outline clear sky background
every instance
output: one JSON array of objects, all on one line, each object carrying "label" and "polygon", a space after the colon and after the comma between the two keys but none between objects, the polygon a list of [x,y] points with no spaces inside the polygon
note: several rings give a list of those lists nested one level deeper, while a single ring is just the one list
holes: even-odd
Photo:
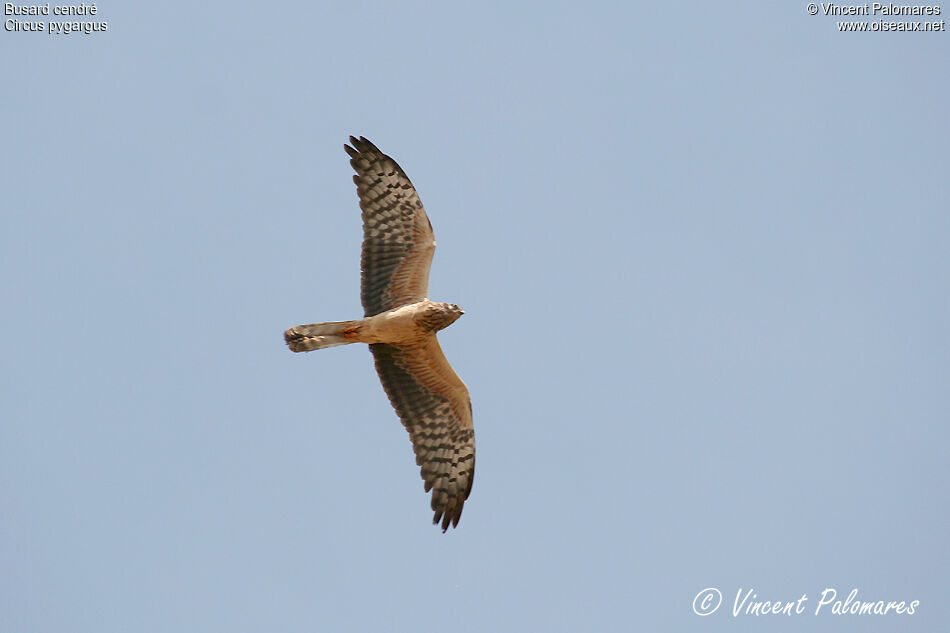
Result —
[{"label": "clear sky background", "polygon": [[[59,35],[0,32],[3,65],[0,245],[0,633],[415,631],[597,633],[636,631],[938,631],[950,625],[948,420],[950,416],[950,173],[950,33],[838,33],[834,17],[810,16],[802,3],[593,3],[96,3],[106,33]],[[282,331],[295,324],[359,317],[360,212],[343,143],[350,134],[365,135],[403,166],[421,193],[438,240],[429,293],[467,311],[439,340],[473,395],[478,452],[475,486],[457,530],[436,529],[406,435],[378,383],[369,352],[358,345],[294,356],[283,346]],[[869,601],[920,601],[914,615],[842,616],[813,612],[825,587]],[[801,616],[731,616],[736,593],[752,588],[760,600],[807,601]],[[693,598],[707,586],[722,591],[722,608],[704,619],[693,613]]]}]

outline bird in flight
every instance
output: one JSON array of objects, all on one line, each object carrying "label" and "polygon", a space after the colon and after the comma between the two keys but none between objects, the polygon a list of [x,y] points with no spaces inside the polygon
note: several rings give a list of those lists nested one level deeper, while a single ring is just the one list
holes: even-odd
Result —
[{"label": "bird in flight", "polygon": [[285,330],[285,341],[292,352],[303,352],[360,342],[369,344],[381,383],[401,421],[409,433],[426,492],[432,491],[433,524],[440,524],[443,532],[458,525],[464,502],[471,492],[475,462],[475,449],[472,410],[468,389],[451,367],[439,345],[436,333],[454,323],[464,312],[455,304],[433,302],[428,299],[428,275],[436,244],[433,231],[416,190],[400,166],[365,138],[350,137],[350,145],[343,145],[351,159],[363,222],[363,238],[361,260],[361,298],[364,311],[363,319],[302,325]]}]

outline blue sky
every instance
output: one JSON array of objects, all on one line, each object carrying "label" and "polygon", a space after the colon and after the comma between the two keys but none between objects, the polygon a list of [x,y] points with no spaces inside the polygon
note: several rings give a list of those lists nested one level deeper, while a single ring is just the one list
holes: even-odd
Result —
[{"label": "blue sky", "polygon": [[[808,15],[806,3],[566,4],[282,3],[207,2],[201,5],[98,3],[106,33],[59,35],[0,32],[3,67],[0,237],[3,353],[0,363],[0,632],[147,631],[526,631],[600,633],[641,630],[932,631],[947,627],[949,378],[948,35],[936,33],[838,33],[835,17]],[[400,162],[420,191],[438,240],[429,294],[461,305],[467,313],[439,339],[472,394],[478,451],[475,484],[458,529],[443,534],[434,526],[409,443],[376,378],[369,352],[355,345],[295,356],[282,344],[282,330],[295,324],[359,317],[359,209],[343,144],[350,134],[365,135]],[[825,587],[869,601],[920,601],[914,615],[844,616],[813,612]],[[759,600],[809,601],[798,616],[732,616],[735,594],[753,588]],[[707,586],[721,590],[723,606],[707,618],[693,613],[693,598]]]}]

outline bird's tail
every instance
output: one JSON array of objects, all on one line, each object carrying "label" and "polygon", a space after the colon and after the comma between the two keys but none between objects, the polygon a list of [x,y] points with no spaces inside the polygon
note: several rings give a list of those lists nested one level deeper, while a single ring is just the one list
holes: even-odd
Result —
[{"label": "bird's tail", "polygon": [[359,332],[362,324],[361,320],[351,321],[329,322],[296,326],[285,331],[284,335],[285,340],[291,351],[296,352],[309,351],[353,343],[359,341]]}]

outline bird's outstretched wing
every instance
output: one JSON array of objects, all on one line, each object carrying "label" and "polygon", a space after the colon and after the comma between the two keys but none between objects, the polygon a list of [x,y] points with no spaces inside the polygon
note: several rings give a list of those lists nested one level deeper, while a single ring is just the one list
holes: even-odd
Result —
[{"label": "bird's outstretched wing", "polygon": [[386,393],[410,435],[426,491],[432,491],[431,507],[435,511],[433,522],[441,525],[443,531],[457,524],[472,487],[475,462],[475,447],[471,405],[468,390],[450,366],[433,334],[420,345],[400,346],[385,344],[370,344],[377,370]]},{"label": "bird's outstretched wing", "polygon": [[350,136],[350,145],[344,145],[356,173],[354,177],[362,211],[364,235],[361,259],[361,297],[366,317],[400,306],[416,302],[427,298],[429,269],[435,248],[433,231],[420,199],[411,182],[399,165],[364,137],[357,138]]}]

